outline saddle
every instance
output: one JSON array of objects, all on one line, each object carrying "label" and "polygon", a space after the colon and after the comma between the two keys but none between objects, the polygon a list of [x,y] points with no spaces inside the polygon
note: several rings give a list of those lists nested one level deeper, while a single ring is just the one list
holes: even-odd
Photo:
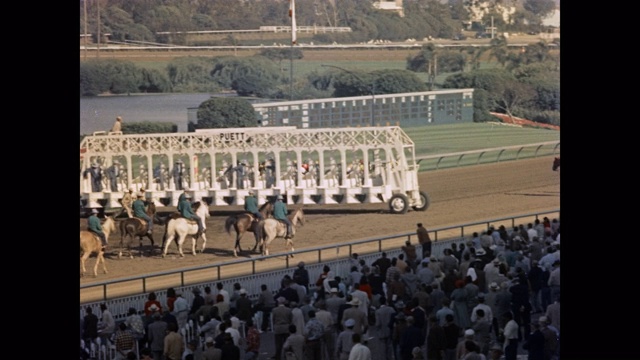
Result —
[{"label": "saddle", "polygon": [[193,219],[188,219],[183,216],[182,215],[182,214],[178,212],[174,212],[169,215],[168,220],[175,219],[183,218],[184,219],[190,224],[195,225],[197,225],[197,221]]},{"label": "saddle", "polygon": [[147,221],[144,219],[139,217],[133,216],[132,219],[136,219],[137,220],[144,226],[148,225],[147,224]]}]

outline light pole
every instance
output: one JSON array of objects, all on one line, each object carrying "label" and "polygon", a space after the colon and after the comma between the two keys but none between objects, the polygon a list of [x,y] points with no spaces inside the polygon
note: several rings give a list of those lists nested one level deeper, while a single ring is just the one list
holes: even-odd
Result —
[{"label": "light pole", "polygon": [[353,76],[365,86],[369,91],[372,97],[370,108],[371,115],[370,118],[370,126],[374,126],[375,122],[374,121],[374,114],[375,92],[375,81],[369,86],[357,75],[351,71],[337,66],[321,64],[321,67],[328,67],[335,68],[350,74]]}]

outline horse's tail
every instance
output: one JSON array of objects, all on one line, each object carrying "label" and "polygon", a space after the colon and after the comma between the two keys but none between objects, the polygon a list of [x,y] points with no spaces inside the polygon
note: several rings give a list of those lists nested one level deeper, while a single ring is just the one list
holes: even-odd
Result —
[{"label": "horse's tail", "polygon": [[259,242],[263,240],[264,228],[264,220],[260,220],[255,226],[254,230],[256,241]]},{"label": "horse's tail", "polygon": [[163,235],[163,241],[162,246],[163,248],[166,243],[167,237],[169,233],[174,234],[175,232],[175,219],[168,217],[166,222],[165,223],[165,231]]},{"label": "horse's tail", "polygon": [[226,219],[225,224],[225,231],[230,234],[230,231],[231,227],[237,223],[237,217],[235,216],[230,216]]}]

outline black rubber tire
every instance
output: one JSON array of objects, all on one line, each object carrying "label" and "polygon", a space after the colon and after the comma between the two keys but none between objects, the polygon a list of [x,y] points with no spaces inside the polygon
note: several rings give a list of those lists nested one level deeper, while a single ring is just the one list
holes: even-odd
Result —
[{"label": "black rubber tire", "polygon": [[404,214],[408,211],[409,207],[409,201],[408,197],[404,194],[394,194],[389,201],[389,209],[392,214]]},{"label": "black rubber tire", "polygon": [[420,191],[419,194],[420,194],[421,204],[416,206],[411,207],[417,211],[425,211],[429,208],[430,204],[430,199],[427,193],[423,191]]}]

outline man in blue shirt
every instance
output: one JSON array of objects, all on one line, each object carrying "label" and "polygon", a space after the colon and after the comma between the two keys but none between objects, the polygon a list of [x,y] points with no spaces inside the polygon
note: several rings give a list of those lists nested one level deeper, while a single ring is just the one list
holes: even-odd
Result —
[{"label": "man in blue shirt", "polygon": [[262,215],[259,211],[257,198],[255,196],[253,190],[249,190],[248,195],[245,199],[244,210],[252,214],[259,220],[263,220],[263,216]]},{"label": "man in blue shirt", "polygon": [[191,206],[191,202],[187,199],[191,196],[183,192],[179,197],[179,202],[177,208],[181,215],[187,219],[196,220],[198,227],[198,233],[196,234],[196,238],[202,234],[203,230],[202,219],[197,215],[196,215]]},{"label": "man in blue shirt", "polygon": [[146,205],[144,199],[143,201],[144,196],[142,193],[138,193],[137,198],[132,204],[133,216],[139,218],[144,219],[147,223],[147,233],[152,235],[152,228],[153,222],[151,218],[146,214]]},{"label": "man in blue shirt", "polygon": [[88,231],[96,234],[101,240],[104,252],[107,245],[107,240],[102,228],[100,220],[97,216],[99,210],[95,209],[92,209],[91,214],[88,219]]},{"label": "man in blue shirt", "polygon": [[283,201],[283,196],[280,194],[278,194],[274,206],[274,210],[273,215],[275,219],[283,221],[287,224],[287,234],[285,235],[285,239],[289,239],[292,238],[291,223],[287,216],[288,212],[286,205]]}]

